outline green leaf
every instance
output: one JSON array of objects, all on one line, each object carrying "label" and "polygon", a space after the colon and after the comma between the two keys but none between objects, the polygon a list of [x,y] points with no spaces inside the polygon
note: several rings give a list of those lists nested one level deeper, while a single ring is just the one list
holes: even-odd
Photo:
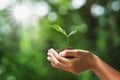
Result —
[{"label": "green leaf", "polygon": [[71,32],[70,32],[68,36],[70,36],[74,34],[78,31],[80,30],[80,26],[75,27]]},{"label": "green leaf", "polygon": [[64,31],[60,26],[55,24],[56,25],[50,26],[59,32],[63,34],[67,37],[68,36],[66,32],[65,33],[65,29]]}]

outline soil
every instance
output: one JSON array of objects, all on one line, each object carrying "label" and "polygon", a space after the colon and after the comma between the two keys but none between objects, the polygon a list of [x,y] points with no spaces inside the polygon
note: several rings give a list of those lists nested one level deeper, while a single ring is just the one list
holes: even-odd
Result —
[{"label": "soil", "polygon": [[[59,49],[57,50],[58,54],[62,51],[67,50],[74,50],[74,48],[70,47],[69,48],[65,48]],[[71,59],[75,58],[73,57],[75,56],[66,56],[66,58]]]}]

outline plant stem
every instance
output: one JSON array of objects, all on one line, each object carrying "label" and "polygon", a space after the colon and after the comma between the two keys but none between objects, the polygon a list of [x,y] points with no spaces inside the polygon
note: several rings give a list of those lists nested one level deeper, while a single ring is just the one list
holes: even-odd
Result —
[{"label": "plant stem", "polygon": [[67,36],[67,45],[69,48],[69,36]]}]

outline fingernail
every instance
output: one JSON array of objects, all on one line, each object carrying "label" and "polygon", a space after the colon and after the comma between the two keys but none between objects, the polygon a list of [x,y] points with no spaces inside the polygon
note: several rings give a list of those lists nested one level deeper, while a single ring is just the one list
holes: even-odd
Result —
[{"label": "fingernail", "polygon": [[46,57],[48,58],[46,59],[50,61],[50,57]]},{"label": "fingernail", "polygon": [[52,47],[50,50],[54,50]]},{"label": "fingernail", "polygon": [[50,52],[50,50],[47,51]]},{"label": "fingernail", "polygon": [[49,48],[52,49],[54,48]]},{"label": "fingernail", "polygon": [[64,55],[60,54],[58,55],[62,56]]}]

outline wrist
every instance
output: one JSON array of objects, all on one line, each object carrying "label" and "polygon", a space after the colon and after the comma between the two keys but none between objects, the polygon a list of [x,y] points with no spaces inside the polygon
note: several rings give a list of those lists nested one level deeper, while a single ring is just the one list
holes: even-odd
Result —
[{"label": "wrist", "polygon": [[92,54],[91,67],[92,68],[90,68],[93,72],[97,70],[98,66],[97,59],[100,57],[98,57],[94,54]]},{"label": "wrist", "polygon": [[96,55],[92,55],[94,56],[94,60],[93,58],[94,62],[93,60],[94,63],[92,67],[92,71],[101,79],[99,80],[119,80],[120,78],[120,73],[107,64],[98,57]]},{"label": "wrist", "polygon": [[91,70],[102,80],[104,80],[103,72],[102,67],[104,67],[102,60],[97,56],[93,54],[93,62]]}]

